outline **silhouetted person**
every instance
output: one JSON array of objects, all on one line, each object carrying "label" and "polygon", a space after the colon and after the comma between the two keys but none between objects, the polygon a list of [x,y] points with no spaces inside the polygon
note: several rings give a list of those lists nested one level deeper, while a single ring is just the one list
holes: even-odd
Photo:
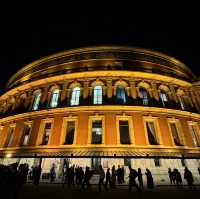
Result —
[{"label": "silhouetted person", "polygon": [[99,192],[101,192],[101,186],[103,185],[105,187],[104,183],[105,173],[103,167],[102,169],[102,165],[100,165],[99,168],[98,172],[99,176],[99,183],[98,184]]},{"label": "silhouetted person", "polygon": [[107,187],[109,183],[110,189],[112,186],[111,179],[110,168],[108,168],[106,172],[106,179],[105,186],[107,190],[109,188]]},{"label": "silhouetted person", "polygon": [[178,169],[174,169],[174,173],[176,181],[176,185],[181,185],[182,183],[182,178],[180,172],[179,173]]},{"label": "silhouetted person", "polygon": [[146,173],[147,182],[147,186],[149,189],[153,189],[154,188],[154,184],[152,175],[149,169],[147,167],[146,171],[145,175]]},{"label": "silhouetted person", "polygon": [[120,165],[118,165],[117,174],[117,180],[118,184],[121,184],[122,182],[122,168],[121,170]]},{"label": "silhouetted person", "polygon": [[185,167],[184,174],[184,178],[187,182],[190,190],[194,189],[193,188],[193,183],[194,181],[192,173],[187,167]]},{"label": "silhouetted person", "polygon": [[121,182],[124,183],[126,181],[124,180],[125,172],[124,167],[122,167],[121,170]]},{"label": "silhouetted person", "polygon": [[198,167],[198,172],[200,176],[200,167]]},{"label": "silhouetted person", "polygon": [[115,167],[113,164],[112,170],[111,183],[113,188],[115,188],[116,184],[116,172]]},{"label": "silhouetted person", "polygon": [[53,164],[50,170],[50,182],[53,183],[56,177],[55,166],[55,164]]},{"label": "silhouetted person", "polygon": [[143,179],[142,175],[143,175],[141,171],[141,168],[138,168],[138,174],[137,172],[138,176],[139,188],[142,189],[143,189]]},{"label": "silhouetted person", "polygon": [[137,188],[138,190],[139,188],[137,184],[136,181],[135,181],[138,175],[136,170],[131,168],[130,164],[129,166],[129,172],[130,170],[129,175],[129,192],[131,192],[133,186]]},{"label": "silhouetted person", "polygon": [[173,182],[173,171],[172,173],[171,168],[168,168],[168,173],[171,185]]},{"label": "silhouetted person", "polygon": [[86,166],[86,168],[84,176],[82,185],[82,189],[85,189],[85,185],[86,185],[88,189],[90,187],[90,185],[89,181],[92,175],[91,170],[90,172],[89,167]]},{"label": "silhouetted person", "polygon": [[33,172],[33,182],[36,186],[39,185],[39,182],[41,174],[42,168],[41,170],[41,165],[34,167]]}]

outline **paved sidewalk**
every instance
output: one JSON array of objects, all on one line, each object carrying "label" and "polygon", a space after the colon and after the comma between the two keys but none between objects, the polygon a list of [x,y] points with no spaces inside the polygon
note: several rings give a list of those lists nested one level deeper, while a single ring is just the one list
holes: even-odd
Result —
[{"label": "paved sidewalk", "polygon": [[19,199],[62,199],[66,198],[81,199],[85,198],[89,199],[104,198],[124,199],[128,198],[145,199],[148,197],[148,199],[154,199],[158,198],[167,199],[179,199],[199,198],[200,192],[200,186],[196,186],[196,190],[192,191],[188,190],[187,186],[180,187],[178,188],[174,186],[158,186],[153,190],[149,190],[145,189],[144,191],[140,192],[136,191],[133,187],[133,190],[130,194],[128,191],[128,186],[117,186],[117,188],[106,191],[102,188],[102,192],[98,192],[98,185],[92,185],[91,189],[83,191],[79,188],[75,187],[68,188],[68,187],[61,184],[49,184],[41,183],[37,189],[33,184],[27,183],[21,190],[19,195]]}]

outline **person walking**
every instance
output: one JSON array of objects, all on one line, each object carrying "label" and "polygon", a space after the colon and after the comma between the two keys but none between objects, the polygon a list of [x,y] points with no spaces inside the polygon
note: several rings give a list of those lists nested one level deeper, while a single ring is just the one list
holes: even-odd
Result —
[{"label": "person walking", "polygon": [[56,177],[55,166],[54,162],[50,170],[50,182],[53,183]]},{"label": "person walking", "polygon": [[170,184],[174,183],[173,182],[173,171],[172,173],[171,168],[168,168],[168,173],[170,181]]},{"label": "person walking", "polygon": [[190,190],[193,190],[194,187],[193,184],[194,181],[192,173],[187,167],[185,167],[184,174],[184,178],[187,182]]},{"label": "person walking", "polygon": [[106,174],[106,179],[105,186],[107,191],[108,189],[107,185],[108,187],[108,183],[111,189],[112,184],[111,186],[111,179],[110,168],[108,168]]},{"label": "person walking", "polygon": [[141,171],[141,168],[138,168],[138,174],[137,172],[138,176],[139,187],[142,191],[143,187],[143,179],[142,175],[143,175]]},{"label": "person walking", "polygon": [[98,174],[99,172],[99,183],[98,184],[99,192],[101,192],[101,186],[103,185],[106,190],[104,182],[105,174],[104,170],[101,164],[99,167]]},{"label": "person walking", "polygon": [[129,192],[131,192],[133,186],[135,186],[138,191],[139,189],[139,188],[135,180],[138,175],[136,170],[131,168],[130,164],[129,167]]},{"label": "person walking", "polygon": [[113,178],[111,180],[112,188],[115,188],[116,186],[116,174],[115,165],[113,165],[112,170],[112,174],[111,178]]},{"label": "person walking", "polygon": [[153,189],[154,187],[154,183],[152,175],[149,169],[147,168],[145,173],[147,180],[147,186],[149,189]]},{"label": "person walking", "polygon": [[81,186],[84,191],[85,188],[85,184],[87,186],[87,190],[90,186],[90,185],[89,181],[92,175],[89,167],[87,165],[86,168],[83,180],[82,185],[83,186]]}]

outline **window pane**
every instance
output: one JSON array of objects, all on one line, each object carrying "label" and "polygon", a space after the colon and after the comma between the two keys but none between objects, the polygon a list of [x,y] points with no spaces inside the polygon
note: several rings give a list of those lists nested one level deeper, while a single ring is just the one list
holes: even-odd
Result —
[{"label": "window pane", "polygon": [[28,143],[30,135],[31,129],[31,125],[25,125],[22,139],[22,144],[20,144],[24,146],[28,145]]},{"label": "window pane", "polygon": [[66,135],[64,144],[73,144],[74,137],[75,127],[75,121],[71,121],[67,122],[67,124]]},{"label": "window pane", "polygon": [[160,92],[160,96],[163,106],[166,106],[166,102],[168,101],[167,94],[162,91]]},{"label": "window pane", "polygon": [[125,104],[126,102],[126,97],[125,90],[123,86],[117,86],[116,93],[117,103],[120,104]]},{"label": "window pane", "polygon": [[171,130],[173,138],[175,145],[180,146],[182,145],[180,141],[179,134],[178,136],[178,131],[177,127],[175,123],[170,123]]},{"label": "window pane", "polygon": [[33,110],[37,110],[39,106],[41,95],[41,93],[40,93],[38,94],[34,97],[34,99],[32,109]]},{"label": "window pane", "polygon": [[102,142],[102,121],[100,120],[96,120],[98,121],[92,121],[92,144],[101,144]]},{"label": "window pane", "polygon": [[128,121],[119,121],[120,138],[120,143],[123,144],[130,144],[129,129]]},{"label": "window pane", "polygon": [[200,142],[198,134],[198,129],[196,125],[191,125],[191,129],[192,139],[195,146],[200,146]]},{"label": "window pane", "polygon": [[102,86],[95,86],[93,92],[93,104],[102,104]]},{"label": "window pane", "polygon": [[156,167],[162,166],[160,164],[160,159],[158,158],[154,158],[154,162]]},{"label": "window pane", "polygon": [[183,111],[185,108],[184,103],[182,97],[183,96],[178,95],[178,99],[182,109]]},{"label": "window pane", "polygon": [[59,94],[59,90],[57,89],[53,91],[51,97],[50,107],[53,107],[51,108],[56,107],[57,107],[58,103]]},{"label": "window pane", "polygon": [[147,133],[148,135],[149,144],[156,145],[158,145],[158,142],[156,138],[156,133],[154,125],[154,122],[146,122]]},{"label": "window pane", "polygon": [[51,123],[46,123],[45,125],[44,132],[43,136],[42,145],[47,145],[49,140],[49,137],[51,129]]},{"label": "window pane", "polygon": [[148,105],[148,96],[147,92],[144,88],[140,88],[139,91],[139,95],[142,100],[143,105]]},{"label": "window pane", "polygon": [[7,136],[6,141],[4,145],[4,147],[10,147],[13,139],[14,127],[9,127]]},{"label": "window pane", "polygon": [[80,92],[80,88],[78,87],[74,87],[76,88],[73,88],[71,96],[71,103],[70,101],[71,106],[75,105],[79,105]]}]

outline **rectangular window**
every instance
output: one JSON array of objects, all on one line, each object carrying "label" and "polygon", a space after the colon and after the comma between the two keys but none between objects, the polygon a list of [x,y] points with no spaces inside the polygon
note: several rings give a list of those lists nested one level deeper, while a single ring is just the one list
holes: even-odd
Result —
[{"label": "rectangular window", "polygon": [[199,147],[200,145],[199,130],[197,126],[198,125],[192,124],[191,123],[190,127],[192,138],[194,146]]},{"label": "rectangular window", "polygon": [[160,159],[158,158],[154,158],[154,162],[156,167],[160,167],[161,166],[160,161]]},{"label": "rectangular window", "polygon": [[42,144],[41,142],[42,145],[47,145],[48,143],[51,130],[51,123],[49,122],[47,123],[45,123],[44,132],[42,140]]},{"label": "rectangular window", "polygon": [[7,137],[5,142],[4,147],[10,147],[13,140],[14,128],[15,127],[9,127],[8,130]]},{"label": "rectangular window", "polygon": [[27,146],[29,141],[30,133],[31,133],[32,125],[30,124],[25,124],[23,131],[22,139],[21,144],[21,146]]},{"label": "rectangular window", "polygon": [[186,161],[183,157],[181,160],[181,163],[183,167],[187,166],[186,163]]},{"label": "rectangular window", "polygon": [[129,128],[129,125],[127,120],[120,120],[119,123],[120,137],[120,143],[123,144],[130,144]]},{"label": "rectangular window", "polygon": [[95,170],[99,169],[99,167],[101,164],[101,158],[91,158],[91,168]]},{"label": "rectangular window", "polygon": [[90,143],[95,144],[102,144],[102,120],[94,120],[96,121],[92,121],[92,142]]},{"label": "rectangular window", "polygon": [[75,121],[67,121],[66,135],[64,144],[73,144],[74,139],[75,125]]},{"label": "rectangular window", "polygon": [[158,145],[159,144],[156,136],[156,131],[155,126],[153,121],[146,121],[146,125],[147,133],[149,144],[154,145]]},{"label": "rectangular window", "polygon": [[131,159],[129,158],[124,158],[124,166],[131,166]]},{"label": "rectangular window", "polygon": [[170,123],[170,126],[173,139],[175,145],[177,146],[181,146],[184,144],[182,144],[179,136],[178,129],[176,123]]}]

